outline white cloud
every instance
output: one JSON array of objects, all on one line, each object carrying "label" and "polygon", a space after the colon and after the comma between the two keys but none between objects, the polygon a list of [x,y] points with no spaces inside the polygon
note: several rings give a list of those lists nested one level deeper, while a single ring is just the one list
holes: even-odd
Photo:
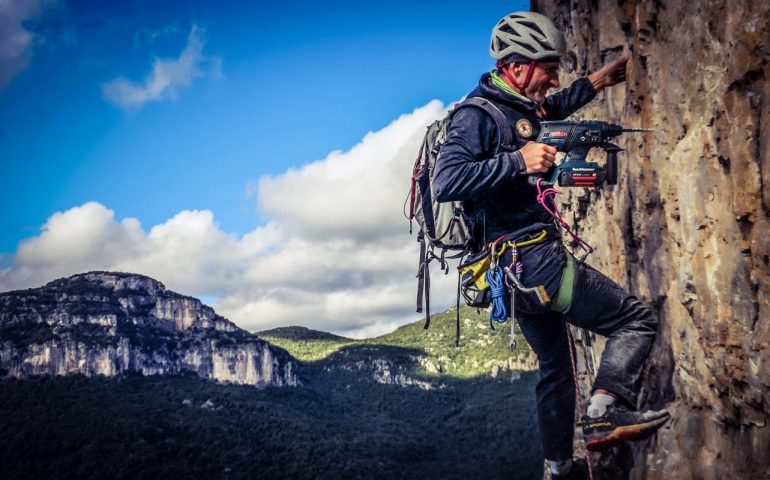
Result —
[{"label": "white cloud", "polygon": [[[169,288],[184,294],[218,299],[213,306],[219,313],[251,331],[289,325],[300,325],[352,336],[379,335],[419,316],[414,311],[418,254],[416,238],[408,234],[408,223],[401,211],[408,188],[412,164],[427,124],[444,114],[442,103],[435,101],[399,118],[380,131],[369,134],[349,152],[333,152],[326,159],[256,182],[258,205],[269,223],[241,237],[222,232],[210,211],[184,211],[145,232],[135,219],[116,220],[112,211],[94,202],[50,216],[41,234],[22,243],[6,271],[0,271],[0,290],[38,286],[58,277],[90,270],[117,270],[144,274],[160,280]],[[433,289],[435,309],[454,303],[456,275],[442,275],[434,265]]]},{"label": "white cloud", "polygon": [[127,109],[138,109],[148,102],[176,98],[180,90],[190,86],[195,78],[202,77],[210,74],[218,75],[221,68],[221,57],[208,57],[203,54],[205,43],[203,32],[197,25],[193,25],[187,39],[187,44],[177,59],[154,58],[152,70],[142,82],[133,82],[123,77],[119,77],[102,84],[102,93],[105,99],[117,106]]},{"label": "white cloud", "polygon": [[273,218],[280,218],[291,231],[303,238],[314,239],[347,238],[360,242],[368,242],[393,233],[405,225],[402,210],[393,206],[405,198],[410,170],[409,165],[413,161],[425,131],[425,124],[442,110],[439,103],[427,105],[425,112],[404,115],[380,132],[367,134],[363,141],[348,152],[334,152],[325,159],[275,177],[262,177],[258,184],[258,203],[264,215]]},{"label": "white cloud", "polygon": [[39,16],[45,7],[55,2],[43,0],[0,0],[0,89],[5,86],[20,72],[28,66],[32,55],[32,47],[36,36],[24,27],[23,22]]},{"label": "white cloud", "polygon": [[115,221],[113,212],[93,201],[79,207],[73,208],[65,212],[56,213],[49,218],[40,235],[22,243],[14,256],[11,269],[0,274],[0,285],[5,286],[6,279],[11,279],[11,285],[31,286],[61,276],[86,270],[104,269],[136,254],[136,249],[143,234],[138,221],[134,219],[126,219],[120,222]]}]

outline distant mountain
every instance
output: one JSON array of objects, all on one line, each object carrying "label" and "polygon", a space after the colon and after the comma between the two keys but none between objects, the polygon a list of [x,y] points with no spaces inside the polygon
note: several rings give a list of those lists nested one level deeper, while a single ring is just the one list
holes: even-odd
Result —
[{"label": "distant mountain", "polygon": [[217,314],[198,300],[167,290],[162,283],[142,275],[110,272],[90,272],[53,281],[40,288],[0,293],[0,371],[17,378],[44,374],[57,375],[74,373],[111,376],[122,373],[163,374],[191,372],[203,378],[248,385],[297,385],[296,363],[289,355],[271,348],[269,344]]},{"label": "distant mountain", "polygon": [[[456,332],[456,314],[454,309],[433,315],[429,329],[424,329],[424,320],[419,320],[400,327],[393,332],[371,339],[356,340],[300,327],[287,327],[258,332],[259,336],[272,344],[285,349],[297,359],[306,362],[315,362],[330,357],[344,363],[344,359],[332,355],[340,349],[350,350],[354,347],[391,347],[413,351],[417,363],[413,368],[412,374],[430,377],[448,376],[465,378],[490,376],[495,377],[505,372],[533,370],[537,368],[537,360],[519,332],[515,350],[510,350],[510,328],[508,323],[493,329],[489,325],[488,312],[462,306],[461,313],[460,347],[455,346]],[[395,369],[404,368],[391,361]]]},{"label": "distant mountain", "polygon": [[256,335],[263,337],[280,338],[288,340],[307,341],[318,341],[345,342],[352,341],[352,339],[321,331],[314,330],[299,326],[291,326],[289,327],[282,327],[256,332]]},{"label": "distant mountain", "polygon": [[466,378],[473,377],[490,376],[494,377],[505,372],[533,370],[537,368],[537,359],[518,330],[516,336],[516,349],[510,350],[510,322],[491,329],[487,311],[461,306],[460,315],[461,322],[459,346],[455,346],[456,336],[456,310],[452,308],[442,313],[432,315],[429,328],[425,330],[423,319],[403,326],[390,333],[370,340],[371,343],[423,350],[426,354],[419,364],[428,373]]}]

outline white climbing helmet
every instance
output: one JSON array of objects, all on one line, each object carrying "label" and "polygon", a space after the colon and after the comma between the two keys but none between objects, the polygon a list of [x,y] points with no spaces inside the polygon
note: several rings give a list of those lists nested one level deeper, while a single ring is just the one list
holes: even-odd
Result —
[{"label": "white climbing helmet", "polygon": [[513,55],[536,61],[552,58],[556,59],[562,57],[566,51],[566,42],[563,34],[550,19],[541,14],[533,12],[514,12],[502,18],[493,29],[490,47],[490,55],[497,60],[502,60]]}]

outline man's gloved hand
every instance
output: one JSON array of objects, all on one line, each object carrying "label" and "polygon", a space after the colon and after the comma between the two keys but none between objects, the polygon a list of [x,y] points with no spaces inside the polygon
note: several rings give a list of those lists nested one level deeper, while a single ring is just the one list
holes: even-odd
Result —
[{"label": "man's gloved hand", "polygon": [[555,157],[557,152],[557,148],[540,143],[529,141],[519,150],[524,160],[527,174],[538,173],[544,173],[548,171],[555,162]]},{"label": "man's gloved hand", "polygon": [[626,55],[605,65],[595,72],[589,75],[588,78],[595,90],[598,91],[605,87],[613,86],[626,80],[626,66],[630,57]]}]

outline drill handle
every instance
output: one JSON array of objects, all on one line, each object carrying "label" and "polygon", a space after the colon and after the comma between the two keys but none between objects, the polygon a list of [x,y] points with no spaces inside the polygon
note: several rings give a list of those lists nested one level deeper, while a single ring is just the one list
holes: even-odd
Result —
[{"label": "drill handle", "polygon": [[618,168],[617,153],[624,150],[623,148],[611,143],[606,143],[602,146],[607,155],[605,168],[606,170],[606,185],[616,185],[618,180]]}]

